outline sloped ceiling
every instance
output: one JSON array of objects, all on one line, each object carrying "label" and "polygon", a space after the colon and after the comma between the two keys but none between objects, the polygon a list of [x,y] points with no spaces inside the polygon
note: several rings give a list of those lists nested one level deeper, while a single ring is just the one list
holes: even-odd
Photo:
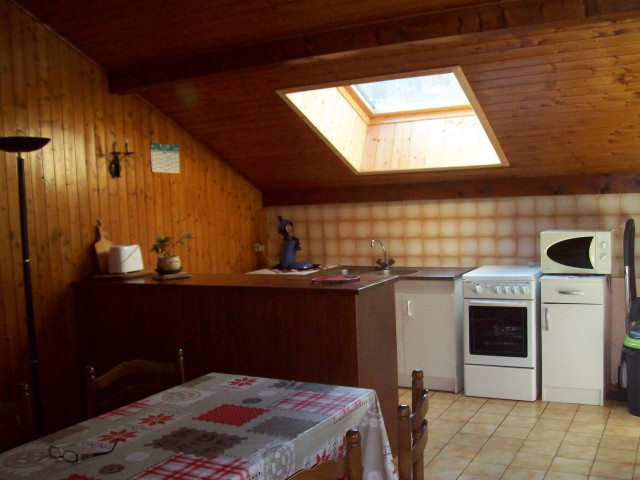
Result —
[{"label": "sloped ceiling", "polygon": [[[22,6],[108,70],[112,92],[138,92],[220,156],[263,191],[265,204],[281,204],[499,195],[640,191],[640,2],[620,0],[510,0],[495,2],[467,0],[388,1],[384,0],[218,0],[190,0],[159,2],[152,0],[18,0]],[[460,64],[509,162],[510,167],[430,173],[357,175],[351,172],[275,93],[280,89],[348,82],[399,73]]]}]

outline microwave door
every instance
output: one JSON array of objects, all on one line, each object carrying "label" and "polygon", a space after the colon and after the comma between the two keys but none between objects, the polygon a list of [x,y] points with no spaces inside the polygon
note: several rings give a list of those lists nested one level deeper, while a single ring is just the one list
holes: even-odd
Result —
[{"label": "microwave door", "polygon": [[547,250],[547,256],[552,260],[557,263],[568,267],[586,269],[590,270],[594,268],[595,258],[595,248],[593,235],[588,236],[577,237],[559,241],[550,246]]}]

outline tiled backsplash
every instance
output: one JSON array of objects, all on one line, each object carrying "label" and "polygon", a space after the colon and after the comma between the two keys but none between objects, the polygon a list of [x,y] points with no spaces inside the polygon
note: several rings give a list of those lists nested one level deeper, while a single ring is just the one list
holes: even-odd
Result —
[{"label": "tiled backsplash", "polygon": [[[296,261],[309,261],[320,264],[373,265],[382,254],[380,245],[371,246],[371,238],[377,238],[385,244],[389,256],[395,259],[397,266],[434,266],[475,267],[488,264],[523,264],[527,262],[539,262],[539,232],[549,229],[586,229],[615,230],[616,246],[613,277],[623,277],[622,252],[622,234],[626,219],[631,218],[640,223],[640,193],[624,194],[580,195],[437,200],[275,207],[268,208],[269,248],[271,258],[276,261],[282,238],[277,231],[279,215],[293,222],[292,235],[299,238],[302,249],[296,257]],[[638,245],[635,253],[640,254]]]}]

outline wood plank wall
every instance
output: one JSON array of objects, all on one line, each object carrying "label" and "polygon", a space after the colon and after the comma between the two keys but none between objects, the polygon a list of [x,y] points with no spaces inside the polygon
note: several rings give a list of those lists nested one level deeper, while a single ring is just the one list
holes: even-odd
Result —
[{"label": "wood plank wall", "polygon": [[[256,268],[259,260],[253,251],[253,242],[266,240],[264,213],[260,192],[208,150],[138,96],[109,94],[105,72],[10,1],[0,0],[0,136],[23,135],[46,136],[53,140],[40,151],[25,155],[29,233],[36,325],[46,431],[57,429],[78,419],[75,400],[79,394],[79,371],[74,320],[71,305],[71,282],[97,272],[91,248],[96,239],[95,224],[99,218],[115,244],[140,244],[146,269],[154,268],[155,259],[149,251],[156,234],[176,235],[189,230],[195,237],[188,251],[180,251],[186,272],[241,273]],[[9,398],[17,382],[30,381],[25,316],[15,154],[0,152],[0,373],[0,401]],[[150,166],[150,142],[180,144],[180,174],[152,174]],[[136,153],[122,162],[122,178],[112,179],[108,173],[109,156],[113,143],[122,152],[126,143]]]}]

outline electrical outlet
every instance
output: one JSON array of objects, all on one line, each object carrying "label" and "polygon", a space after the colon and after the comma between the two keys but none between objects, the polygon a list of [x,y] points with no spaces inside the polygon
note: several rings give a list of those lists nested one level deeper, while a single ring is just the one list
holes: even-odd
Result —
[{"label": "electrical outlet", "polygon": [[259,243],[255,243],[254,246],[254,252],[257,253],[264,252],[264,245],[263,245]]}]

